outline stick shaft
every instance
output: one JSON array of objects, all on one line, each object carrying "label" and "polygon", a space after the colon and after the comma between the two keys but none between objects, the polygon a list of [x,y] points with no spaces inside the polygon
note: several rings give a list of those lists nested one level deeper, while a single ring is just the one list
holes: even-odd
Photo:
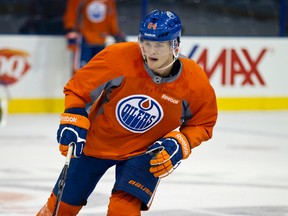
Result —
[{"label": "stick shaft", "polygon": [[54,210],[52,216],[57,216],[61,200],[62,197],[66,179],[69,166],[73,151],[74,145],[72,142],[69,146],[68,151],[65,162],[65,164],[62,170],[61,179],[59,180],[58,187],[58,191],[55,204]]}]

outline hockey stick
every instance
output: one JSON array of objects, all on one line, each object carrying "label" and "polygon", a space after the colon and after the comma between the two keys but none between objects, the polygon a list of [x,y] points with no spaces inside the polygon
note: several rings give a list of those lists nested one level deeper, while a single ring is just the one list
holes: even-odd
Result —
[{"label": "hockey stick", "polygon": [[58,191],[56,200],[54,210],[52,216],[57,216],[61,200],[65,184],[65,181],[67,176],[67,172],[69,167],[70,161],[72,154],[74,146],[74,143],[70,143],[68,148],[68,152],[66,157],[65,164],[62,170],[62,173],[61,178],[58,184]]}]

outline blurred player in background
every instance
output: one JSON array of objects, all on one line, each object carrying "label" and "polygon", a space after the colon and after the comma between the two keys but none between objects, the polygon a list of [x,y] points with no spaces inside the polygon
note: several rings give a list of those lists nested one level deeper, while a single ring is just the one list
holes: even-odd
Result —
[{"label": "blurred player in background", "polygon": [[[161,179],[169,175],[177,168],[181,161],[188,158],[191,154],[191,150],[212,137],[212,132],[217,119],[217,107],[215,93],[204,71],[192,60],[180,55],[181,21],[174,12],[155,10],[146,16],[140,24],[139,41],[114,44],[108,46],[77,72],[64,88],[65,98],[65,112],[61,114],[60,123],[57,136],[61,153],[66,156],[69,145],[74,145],[73,157],[68,170],[67,177],[58,215],[76,215],[87,202],[88,198],[101,178],[109,168],[115,167],[115,183],[112,189],[107,216],[141,216],[141,210],[148,210],[151,205],[154,196]],[[55,207],[56,197],[58,190],[59,178],[47,202],[37,215],[51,215]],[[177,201],[175,197],[168,198]]]},{"label": "blurred player in background", "polygon": [[118,17],[116,3],[114,0],[67,0],[67,5],[64,17],[64,27],[66,31],[66,37],[68,45],[69,50],[73,52],[73,74],[77,70],[82,67],[96,54],[105,48],[106,43],[106,39],[109,35],[114,37],[115,42],[122,42],[126,40],[125,35],[120,29],[118,23]]}]

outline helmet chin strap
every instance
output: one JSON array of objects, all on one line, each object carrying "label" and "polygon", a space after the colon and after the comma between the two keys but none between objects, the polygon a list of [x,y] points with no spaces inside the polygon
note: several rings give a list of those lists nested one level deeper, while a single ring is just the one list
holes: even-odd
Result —
[{"label": "helmet chin strap", "polygon": [[162,71],[168,68],[172,65],[174,64],[174,63],[177,59],[178,58],[174,58],[174,60],[169,64],[168,65],[161,68],[161,67],[156,69],[155,71]]},{"label": "helmet chin strap", "polygon": [[178,59],[179,53],[179,47],[175,48],[177,49],[173,49],[173,56],[174,58],[172,62],[166,66],[165,66],[161,68],[161,67],[155,70],[156,71],[162,71],[168,68],[173,65],[176,60]]}]

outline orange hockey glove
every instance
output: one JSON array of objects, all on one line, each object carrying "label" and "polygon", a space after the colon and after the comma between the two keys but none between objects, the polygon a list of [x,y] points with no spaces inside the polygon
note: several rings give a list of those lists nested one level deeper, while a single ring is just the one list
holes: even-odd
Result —
[{"label": "orange hockey glove", "polygon": [[181,162],[182,159],[187,159],[191,152],[191,148],[187,139],[182,133],[176,131],[172,131],[149,147],[146,153],[154,156],[150,161],[151,166],[150,171],[154,176],[162,178],[167,176],[173,172],[178,166]]},{"label": "orange hockey glove", "polygon": [[60,145],[59,146],[59,151],[60,149],[62,155],[66,156],[68,151],[68,146],[72,143],[74,143],[74,149],[73,156],[77,158],[81,156],[84,146],[86,142],[86,138],[87,132],[90,126],[90,123],[88,119],[88,115],[85,109],[83,108],[71,108],[62,113],[61,116],[59,128],[57,132],[57,140]]}]

